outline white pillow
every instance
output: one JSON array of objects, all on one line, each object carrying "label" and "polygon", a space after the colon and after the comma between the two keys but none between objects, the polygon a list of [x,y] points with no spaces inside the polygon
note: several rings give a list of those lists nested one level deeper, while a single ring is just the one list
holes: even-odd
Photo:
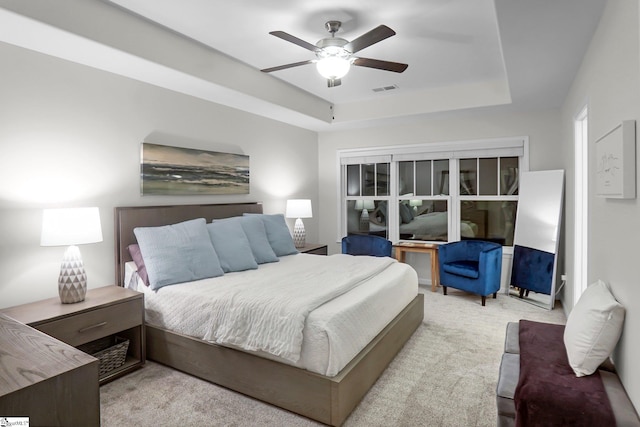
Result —
[{"label": "white pillow", "polygon": [[570,366],[578,377],[589,375],[595,372],[598,368],[610,355],[616,346],[621,334],[624,320],[624,307],[616,301],[607,284],[599,280],[586,289],[568,317],[564,333],[564,341]]}]

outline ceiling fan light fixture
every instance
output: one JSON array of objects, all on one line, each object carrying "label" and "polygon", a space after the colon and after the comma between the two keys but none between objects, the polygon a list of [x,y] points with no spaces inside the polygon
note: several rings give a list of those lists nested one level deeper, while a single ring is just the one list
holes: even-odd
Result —
[{"label": "ceiling fan light fixture", "polygon": [[337,56],[327,56],[317,61],[316,66],[318,71],[320,75],[327,79],[340,79],[345,76],[348,72],[350,68],[350,61],[345,58]]},{"label": "ceiling fan light fixture", "polygon": [[[327,79],[340,79],[347,74],[351,66],[350,55],[341,45],[345,43],[340,43],[340,45],[323,45],[321,51],[316,53],[318,60],[316,64],[317,69],[320,75]],[[331,41],[335,41],[338,39],[326,39]]]},{"label": "ceiling fan light fixture", "polygon": [[321,39],[314,45],[307,42],[283,31],[271,31],[270,34],[315,53],[317,59],[302,61],[264,69],[260,71],[265,72],[272,72],[313,63],[316,63],[317,70],[321,76],[327,79],[328,87],[335,87],[341,85],[341,79],[349,72],[351,65],[402,73],[409,65],[400,63],[368,58],[355,57],[353,54],[396,34],[393,30],[385,25],[381,25],[351,41],[335,36],[341,25],[341,21],[328,21],[325,26],[331,35],[331,37]]}]

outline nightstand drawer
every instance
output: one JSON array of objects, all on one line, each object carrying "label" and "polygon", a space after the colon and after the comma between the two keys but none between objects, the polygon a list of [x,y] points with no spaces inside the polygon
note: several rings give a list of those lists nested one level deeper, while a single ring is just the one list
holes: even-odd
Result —
[{"label": "nightstand drawer", "polygon": [[137,299],[77,314],[62,319],[35,325],[33,327],[68,344],[75,346],[82,344],[141,325],[142,299]]}]

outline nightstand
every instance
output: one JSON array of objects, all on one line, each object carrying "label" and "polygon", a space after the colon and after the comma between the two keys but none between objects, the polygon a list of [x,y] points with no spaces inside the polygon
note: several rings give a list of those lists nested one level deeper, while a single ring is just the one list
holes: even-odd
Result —
[{"label": "nightstand", "polygon": [[304,247],[298,248],[296,249],[298,249],[300,253],[304,253],[318,255],[325,255],[325,257],[328,253],[328,249],[327,245],[319,244],[306,243]]},{"label": "nightstand", "polygon": [[144,315],[144,301],[142,293],[116,286],[107,286],[88,290],[84,302],[63,305],[58,297],[4,309],[2,313],[65,343],[75,347],[116,336],[129,340],[129,344],[124,365],[102,374],[99,379],[101,384],[118,377],[134,369],[141,367],[145,362]]}]

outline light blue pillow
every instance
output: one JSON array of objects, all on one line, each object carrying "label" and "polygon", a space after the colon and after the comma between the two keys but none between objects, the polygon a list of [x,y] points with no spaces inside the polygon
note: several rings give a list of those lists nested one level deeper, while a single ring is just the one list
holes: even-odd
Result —
[{"label": "light blue pillow", "polygon": [[242,271],[252,269],[257,269],[258,265],[255,259],[248,239],[239,221],[228,219],[222,220],[216,220],[206,225],[211,240],[220,260],[220,264],[224,272],[229,272]]},{"label": "light blue pillow", "polygon": [[253,215],[251,216],[246,216],[229,218],[229,220],[235,220],[240,222],[248,239],[255,259],[258,264],[277,262],[280,260],[273,250],[268,240],[263,220],[259,216]]},{"label": "light blue pillow", "polygon": [[399,206],[399,211],[401,219],[401,223],[410,223],[413,219],[412,212],[412,208],[408,206],[404,203],[400,203]]},{"label": "light blue pillow", "polygon": [[265,227],[267,238],[275,254],[279,257],[298,253],[289,230],[286,224],[285,219],[283,214],[275,214],[271,215],[263,214],[253,214],[245,213],[246,216],[256,216],[262,219]]},{"label": "light blue pillow", "polygon": [[164,286],[207,278],[220,276],[224,274],[208,233],[205,218],[200,218],[171,225],[156,227],[138,227],[134,230],[148,274],[150,288],[156,290]]}]

